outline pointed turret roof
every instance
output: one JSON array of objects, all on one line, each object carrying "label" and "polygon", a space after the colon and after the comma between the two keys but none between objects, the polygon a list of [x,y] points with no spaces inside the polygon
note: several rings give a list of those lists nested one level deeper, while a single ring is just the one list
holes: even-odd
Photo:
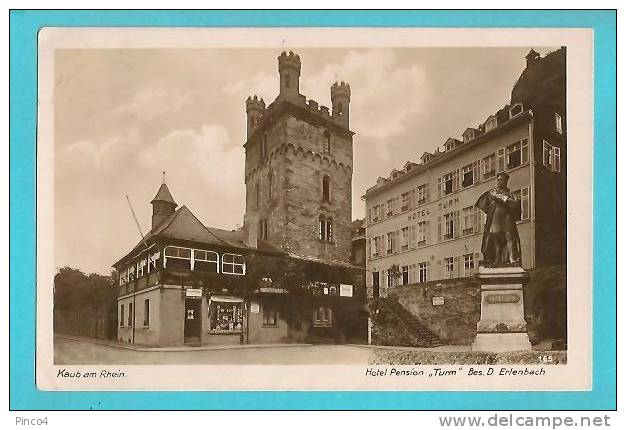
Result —
[{"label": "pointed turret roof", "polygon": [[177,205],[177,204],[174,200],[166,184],[162,183],[156,195],[152,200],[151,203],[153,203],[157,201],[162,201],[170,203]]}]

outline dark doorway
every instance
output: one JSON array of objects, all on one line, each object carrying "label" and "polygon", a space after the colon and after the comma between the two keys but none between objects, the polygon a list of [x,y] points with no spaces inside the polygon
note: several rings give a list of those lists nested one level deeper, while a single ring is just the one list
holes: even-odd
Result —
[{"label": "dark doorway", "polygon": [[373,294],[373,298],[377,298],[380,297],[379,273],[380,272],[373,272],[372,275]]},{"label": "dark doorway", "polygon": [[184,314],[185,322],[184,333],[185,343],[200,343],[201,329],[201,304],[202,300],[187,298],[185,301],[185,316]]}]

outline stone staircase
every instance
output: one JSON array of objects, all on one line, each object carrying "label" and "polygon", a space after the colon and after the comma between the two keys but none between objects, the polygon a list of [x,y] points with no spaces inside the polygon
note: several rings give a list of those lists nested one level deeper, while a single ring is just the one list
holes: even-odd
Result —
[{"label": "stone staircase", "polygon": [[[399,343],[408,344],[404,346],[431,347],[441,346],[445,344],[423,324],[419,320],[419,319],[406,309],[396,300],[389,297],[378,301],[382,312],[386,312],[392,314],[391,320],[402,326],[403,332],[403,336],[399,336]],[[387,322],[391,318],[386,318]]]}]

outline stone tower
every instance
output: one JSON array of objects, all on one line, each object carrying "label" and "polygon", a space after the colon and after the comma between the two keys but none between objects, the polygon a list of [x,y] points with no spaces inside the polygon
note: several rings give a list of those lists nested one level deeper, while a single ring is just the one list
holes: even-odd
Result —
[{"label": "stone tower", "polygon": [[343,82],[331,86],[332,115],[327,106],[321,106],[299,93],[299,81],[301,70],[300,56],[284,52],[278,57],[280,93],[268,107],[257,97],[248,98],[246,105],[248,132],[245,150],[246,213],[244,222],[249,244],[255,246],[258,239],[298,256],[331,262],[350,263],[351,247],[351,205],[352,193],[353,133],[349,129],[350,86]]}]

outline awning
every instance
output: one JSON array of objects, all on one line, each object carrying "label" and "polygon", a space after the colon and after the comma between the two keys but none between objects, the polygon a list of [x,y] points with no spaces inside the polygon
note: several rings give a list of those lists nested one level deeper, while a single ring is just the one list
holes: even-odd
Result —
[{"label": "awning", "polygon": [[236,297],[232,296],[216,295],[211,295],[209,298],[209,303],[213,301],[213,302],[232,303],[240,303],[244,302],[243,298]]}]

